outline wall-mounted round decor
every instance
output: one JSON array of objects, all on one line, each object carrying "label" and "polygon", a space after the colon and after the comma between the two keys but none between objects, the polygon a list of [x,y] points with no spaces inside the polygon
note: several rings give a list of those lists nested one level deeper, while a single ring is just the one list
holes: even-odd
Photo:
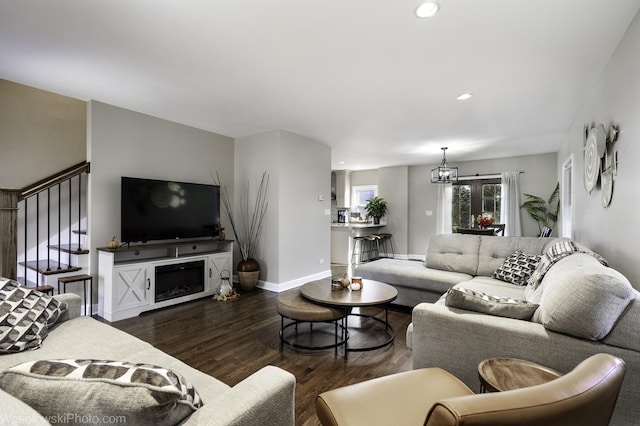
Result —
[{"label": "wall-mounted round decor", "polygon": [[605,150],[604,161],[604,169],[601,174],[601,202],[603,209],[609,206],[611,202],[612,197],[613,185],[613,180],[612,159],[610,155]]},{"label": "wall-mounted round decor", "polygon": [[604,172],[601,177],[601,191],[602,189],[601,199],[602,207],[605,208],[609,206],[611,202],[612,197],[613,185],[613,178],[611,172]]},{"label": "wall-mounted round decor", "polygon": [[600,157],[598,153],[597,141],[598,137],[598,132],[596,127],[592,128],[586,141],[584,157],[584,181],[585,189],[590,192],[595,186],[598,180],[600,173]]},{"label": "wall-mounted round decor", "polygon": [[602,158],[605,154],[607,141],[607,133],[605,129],[604,125],[600,124],[599,126],[592,129],[595,134],[596,145],[598,158]]}]

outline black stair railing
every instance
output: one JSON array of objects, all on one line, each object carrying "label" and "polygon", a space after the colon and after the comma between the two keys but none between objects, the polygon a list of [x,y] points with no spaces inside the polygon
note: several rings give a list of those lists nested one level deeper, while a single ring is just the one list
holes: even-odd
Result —
[{"label": "black stair railing", "polygon": [[[82,162],[19,190],[0,190],[0,204],[0,225],[8,231],[7,235],[15,235],[15,238],[1,238],[2,258],[0,275],[19,280],[32,287],[39,287],[40,276],[81,270],[78,265],[72,265],[72,254],[83,254],[89,252],[82,247],[81,230],[77,230],[77,244],[73,244],[72,229],[76,220],[78,229],[82,221],[83,191],[82,180],[90,171],[89,162]],[[18,263],[18,234],[22,234],[22,262]],[[63,225],[66,221],[68,230],[67,243],[63,243]],[[35,271],[35,283],[28,281],[29,270]],[[16,211],[22,214],[22,229],[17,229],[19,220]],[[40,250],[41,240],[46,242],[46,250]],[[28,252],[35,252],[35,260],[28,258]],[[46,236],[41,235],[45,226],[40,224],[46,220]],[[67,253],[68,261],[64,263],[62,252]],[[67,200],[62,199],[67,186],[68,188]],[[73,216],[74,208],[77,208],[77,217]],[[77,182],[77,193],[72,190]],[[57,229],[53,229],[52,223],[57,223]],[[23,277],[17,277],[18,272],[22,272]],[[51,252],[56,252],[52,259]],[[12,267],[11,262],[19,268]],[[7,259],[5,255],[14,259]],[[33,207],[35,201],[35,212]]]}]

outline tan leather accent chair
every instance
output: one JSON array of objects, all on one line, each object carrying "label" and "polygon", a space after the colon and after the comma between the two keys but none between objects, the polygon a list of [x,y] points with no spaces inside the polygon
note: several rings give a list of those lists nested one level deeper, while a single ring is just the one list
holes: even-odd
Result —
[{"label": "tan leather accent chair", "polygon": [[364,425],[416,425],[439,426],[459,425],[470,426],[533,425],[591,426],[608,425],[614,408],[626,369],[625,363],[619,358],[606,354],[597,354],[583,361],[570,372],[559,378],[544,384],[505,392],[476,394],[454,376],[439,368],[425,368],[382,377],[325,392],[316,397],[316,410],[319,418],[324,426],[335,425],[351,426]]}]

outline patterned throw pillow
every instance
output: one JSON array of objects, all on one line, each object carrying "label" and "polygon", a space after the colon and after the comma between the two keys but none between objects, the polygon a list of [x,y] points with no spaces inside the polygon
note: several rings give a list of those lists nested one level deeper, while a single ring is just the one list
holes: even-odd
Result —
[{"label": "patterned throw pillow", "polygon": [[0,374],[0,388],[29,405],[45,417],[56,418],[73,413],[74,418],[101,419],[116,415],[122,416],[126,424],[173,425],[178,424],[204,404],[199,395],[192,385],[185,380],[183,376],[171,370],[153,365],[114,361],[84,360],[41,360],[27,362],[10,368]]},{"label": "patterned throw pillow", "polygon": [[540,261],[541,256],[528,254],[518,250],[508,257],[505,260],[502,265],[497,268],[492,277],[502,281],[522,286],[527,284],[527,280],[531,275]]},{"label": "patterned throw pillow", "polygon": [[530,320],[539,305],[527,302],[523,300],[518,300],[506,297],[501,297],[493,296],[480,292],[460,287],[451,288],[446,294],[445,306],[456,308],[498,316],[524,320]]},{"label": "patterned throw pillow", "polygon": [[0,277],[0,353],[12,353],[39,348],[43,340],[47,337],[49,329],[67,309],[67,304],[35,290],[21,286],[18,282]]}]

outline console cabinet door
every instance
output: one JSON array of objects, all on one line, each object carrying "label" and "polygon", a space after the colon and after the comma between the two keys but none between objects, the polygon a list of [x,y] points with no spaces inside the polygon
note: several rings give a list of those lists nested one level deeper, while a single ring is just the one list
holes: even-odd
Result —
[{"label": "console cabinet door", "polygon": [[151,303],[153,290],[151,279],[152,275],[150,266],[145,264],[139,264],[135,265],[129,265],[114,267],[114,310],[119,311],[147,305]]},{"label": "console cabinet door", "polygon": [[223,272],[226,277],[227,271],[231,279],[233,271],[231,263],[232,261],[232,255],[227,252],[218,253],[207,256],[209,260],[208,262],[209,266],[208,275],[208,286],[209,284],[208,290],[216,292],[221,281],[221,275]]}]

